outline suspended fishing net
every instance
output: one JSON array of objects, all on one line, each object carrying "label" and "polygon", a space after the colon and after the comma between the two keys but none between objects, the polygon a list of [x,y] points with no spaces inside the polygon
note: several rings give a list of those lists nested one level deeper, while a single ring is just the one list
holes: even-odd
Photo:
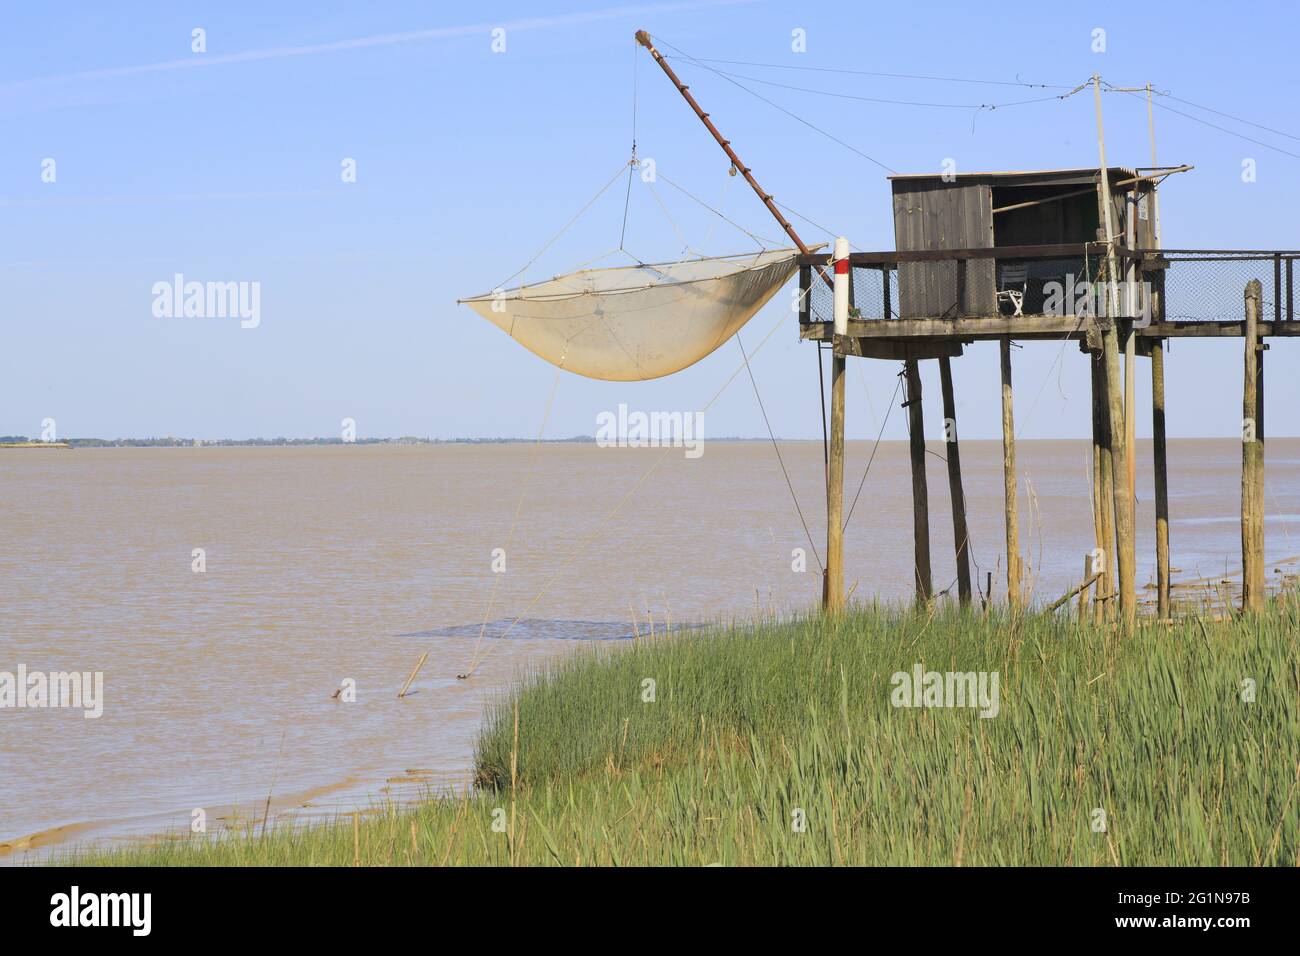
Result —
[{"label": "suspended fishing net", "polygon": [[692,365],[712,353],[761,309],[797,269],[798,249],[782,249],[749,254],[579,271],[540,283],[461,300],[535,354],[556,366],[591,378],[620,381],[638,381],[662,377]]}]

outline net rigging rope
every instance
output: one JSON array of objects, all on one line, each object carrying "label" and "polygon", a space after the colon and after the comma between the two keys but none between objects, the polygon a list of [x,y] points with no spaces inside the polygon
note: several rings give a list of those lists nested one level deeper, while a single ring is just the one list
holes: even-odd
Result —
[{"label": "net rigging rope", "polygon": [[902,382],[901,372],[896,382],[894,393],[887,407],[887,411],[875,441],[860,483],[842,527],[846,530],[866,481],[868,475],[880,444],[891,413],[894,406],[894,402]]},{"label": "net rigging rope", "polygon": [[495,288],[501,288],[513,279],[524,274],[555,242],[585,214],[588,210],[621,177],[627,164],[620,164],[617,172],[604,184],[555,235],[551,237],[533,257],[521,268],[499,283]]},{"label": "net rigging rope", "polygon": [[881,78],[906,79],[971,84],[1009,86],[1023,88],[1068,89],[1066,85],[1043,83],[1030,83],[1018,79],[1014,81],[951,77],[925,74],[907,74],[867,71],[863,70],[754,62],[701,57],[701,62],[752,67],[869,76]]},{"label": "net rigging rope", "polygon": [[757,243],[764,249],[780,245],[780,243],[763,237],[746,229],[706,202],[693,194],[661,172],[656,171],[656,178],[661,179],[680,192],[713,214],[738,230]]},{"label": "net rigging rope", "polygon": [[834,91],[796,86],[775,81],[723,71],[716,71],[720,76],[753,82],[797,92],[877,104],[929,108],[992,111],[1009,107],[1047,102],[1064,98],[1063,96],[1052,95],[999,103],[955,103],[905,100],[871,97]]},{"label": "net rigging rope", "polygon": [[634,40],[633,53],[633,74],[631,120],[631,154],[628,165],[622,225],[620,232],[619,250],[624,250],[624,246],[630,201],[630,196],[633,177],[638,164],[637,159],[637,106],[638,84],[638,63],[637,48],[638,44]]},{"label": "net rigging rope", "polygon": [[824,569],[813,538],[805,519],[801,508],[772,429],[750,364],[738,331],[735,338],[739,347],[770,439],[800,520],[813,552],[819,571],[824,573]]},{"label": "net rigging rope", "polygon": [[835,142],[890,173],[896,173],[897,171],[869,155],[782,106],[746,87],[717,70],[690,56],[660,37],[654,37],[659,42],[673,50],[681,57],[721,77],[745,92],[792,118],[823,136]]}]

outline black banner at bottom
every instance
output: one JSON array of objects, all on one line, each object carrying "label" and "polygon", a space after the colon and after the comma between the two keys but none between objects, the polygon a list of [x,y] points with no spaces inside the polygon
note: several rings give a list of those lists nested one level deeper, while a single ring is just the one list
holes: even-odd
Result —
[{"label": "black banner at bottom", "polygon": [[0,867],[0,920],[8,944],[36,936],[215,942],[258,939],[272,929],[302,943],[376,942],[389,937],[435,939],[448,930],[492,940],[536,927],[547,937],[622,940],[633,928],[665,943],[689,922],[689,939],[700,943],[715,931],[723,938],[789,928],[808,938],[904,930],[931,939],[995,940],[1023,932],[1052,932],[1070,941],[1100,938],[1187,941],[1194,936],[1228,946],[1257,931],[1277,933],[1295,927],[1298,880],[1295,869],[988,869],[716,870],[559,873],[539,870],[283,869],[96,869]]}]

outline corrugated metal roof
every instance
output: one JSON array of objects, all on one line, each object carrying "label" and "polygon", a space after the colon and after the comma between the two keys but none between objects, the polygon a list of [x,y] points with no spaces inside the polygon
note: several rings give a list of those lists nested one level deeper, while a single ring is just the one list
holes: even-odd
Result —
[{"label": "corrugated metal roof", "polygon": [[[1041,176],[1070,176],[1095,175],[1099,173],[1100,167],[1033,170],[992,171],[972,172],[950,174],[954,179]],[[943,179],[944,173],[929,173],[897,174],[888,176],[888,180],[900,180]],[[1130,178],[1138,175],[1135,169],[1117,166],[1112,166],[1107,169],[1112,174],[1119,173]]]}]

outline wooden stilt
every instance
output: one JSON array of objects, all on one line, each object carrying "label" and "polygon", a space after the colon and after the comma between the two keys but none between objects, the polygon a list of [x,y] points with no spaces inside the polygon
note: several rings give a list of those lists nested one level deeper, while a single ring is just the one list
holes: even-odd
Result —
[{"label": "wooden stilt", "polygon": [[1000,341],[1002,399],[1002,415],[1007,566],[1008,600],[1013,609],[1019,607],[1023,598],[1021,576],[1021,557],[1018,544],[1018,514],[1014,427],[1012,394],[1011,341],[1010,336],[1003,336]]},{"label": "wooden stilt", "polygon": [[1127,446],[1124,436],[1123,384],[1119,358],[1119,331],[1115,320],[1111,318],[1103,332],[1104,372],[1110,428],[1110,447],[1112,469],[1116,557],[1118,568],[1115,592],[1118,596],[1119,612],[1126,626],[1132,627],[1136,619],[1134,515],[1128,481],[1128,461]]},{"label": "wooden stilt", "polygon": [[1162,621],[1171,615],[1167,466],[1165,394],[1163,340],[1152,343],[1151,358],[1153,412],[1153,460],[1156,525],[1157,591],[1157,614]]},{"label": "wooden stilt", "polygon": [[[1261,574],[1264,574],[1265,530],[1264,522],[1266,509],[1265,502],[1265,418],[1264,401],[1265,391],[1264,368],[1264,354],[1269,348],[1260,333],[1257,337],[1255,353],[1256,357],[1256,437],[1257,453],[1255,477],[1256,481],[1256,495],[1259,505],[1256,529],[1256,552]],[[1261,580],[1260,594],[1262,601],[1264,594],[1264,587]],[[1262,310],[1262,288],[1260,306]],[[1263,316],[1259,314],[1261,321]]]},{"label": "wooden stilt", "polygon": [[972,590],[969,550],[969,542],[955,413],[955,404],[950,359],[946,356],[941,356],[939,362],[945,431],[945,443],[953,524],[959,600],[962,605],[967,605],[971,602]]},{"label": "wooden stilt", "polygon": [[[1128,474],[1130,457],[1127,446],[1122,373],[1119,360],[1120,334],[1117,317],[1121,315],[1118,280],[1120,276],[1115,246],[1119,234],[1115,228],[1108,166],[1105,156],[1104,133],[1101,108],[1101,77],[1095,73],[1092,79],[1096,112],[1101,188],[1098,195],[1101,204],[1107,250],[1105,274],[1107,297],[1106,319],[1102,340],[1110,439],[1111,475],[1113,483],[1113,506],[1118,572],[1114,593],[1118,594],[1120,611],[1126,625],[1131,627],[1136,621],[1132,492]],[[1129,340],[1125,339],[1125,353],[1129,352]]]},{"label": "wooden stilt", "polygon": [[1105,434],[1103,429],[1102,402],[1104,386],[1099,377],[1099,353],[1090,351],[1089,356],[1091,376],[1092,422],[1093,447],[1092,452],[1092,492],[1094,521],[1094,560],[1102,574],[1095,586],[1096,599],[1094,612],[1099,620],[1106,605],[1102,599],[1107,592],[1110,576],[1108,571],[1111,548],[1105,506],[1107,495],[1103,476],[1109,465],[1105,456]]},{"label": "wooden stilt", "polygon": [[914,577],[918,602],[928,601],[932,593],[928,507],[928,490],[926,474],[924,426],[921,381],[918,362],[912,358],[904,362],[907,388],[907,403],[909,423],[914,523]]},{"label": "wooden stilt", "polygon": [[835,611],[843,607],[844,582],[843,559],[843,488],[845,409],[845,356],[835,350],[832,361],[830,453],[828,471],[827,502],[827,542],[826,585],[824,591],[824,603],[827,611]]},{"label": "wooden stilt", "polygon": [[1264,511],[1263,484],[1264,447],[1261,426],[1262,395],[1259,386],[1259,374],[1262,363],[1259,330],[1259,318],[1262,290],[1259,280],[1251,280],[1245,291],[1245,310],[1241,524],[1243,575],[1242,610],[1252,612],[1262,611],[1264,605],[1263,520]]},{"label": "wooden stilt", "polygon": [[[1107,585],[1106,564],[1103,557],[1109,552],[1104,514],[1104,488],[1102,480],[1104,435],[1102,431],[1100,410],[1101,388],[1098,379],[1098,354],[1090,351],[1092,431],[1092,497],[1094,524],[1094,549],[1101,549],[1103,559],[1100,564],[1103,575],[1098,581],[1096,589],[1099,598],[1105,594]],[[1096,610],[1101,611],[1100,601]]]},{"label": "wooden stilt", "polygon": [[[1136,363],[1136,333],[1130,328],[1123,339],[1124,345],[1124,438],[1127,461],[1127,494],[1131,507],[1135,507],[1136,493],[1136,462],[1135,423],[1137,411],[1135,393]],[[1136,525],[1135,512],[1130,519]]]},{"label": "wooden stilt", "polygon": [[1094,485],[1096,546],[1102,577],[1097,581],[1095,613],[1099,621],[1103,616],[1113,616],[1116,610],[1114,598],[1116,577],[1113,464],[1112,459],[1108,395],[1103,354],[1098,351],[1091,354],[1094,443]]},{"label": "wooden stilt", "polygon": [[1111,431],[1109,413],[1109,403],[1104,366],[1104,357],[1100,352],[1097,357],[1100,388],[1098,395],[1102,430],[1101,478],[1103,535],[1099,545],[1103,550],[1101,556],[1103,562],[1106,585],[1105,594],[1107,600],[1103,608],[1103,615],[1114,617],[1118,610],[1116,599],[1117,592],[1118,570],[1115,515],[1115,491]]}]

